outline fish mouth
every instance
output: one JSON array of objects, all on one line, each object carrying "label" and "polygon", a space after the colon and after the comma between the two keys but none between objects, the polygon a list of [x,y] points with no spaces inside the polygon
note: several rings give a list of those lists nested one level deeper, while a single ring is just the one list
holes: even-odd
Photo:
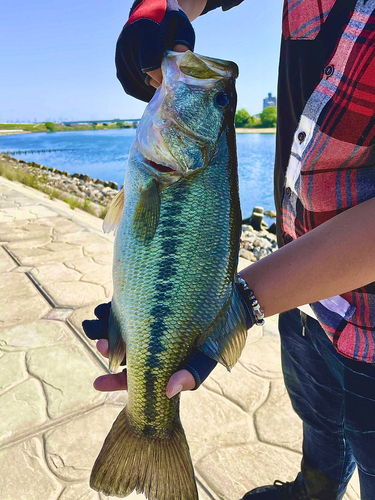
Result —
[{"label": "fish mouth", "polygon": [[155,162],[151,160],[146,160],[145,163],[152,167],[155,170],[160,173],[170,173],[175,174],[179,173],[177,170],[169,166],[166,166]]}]

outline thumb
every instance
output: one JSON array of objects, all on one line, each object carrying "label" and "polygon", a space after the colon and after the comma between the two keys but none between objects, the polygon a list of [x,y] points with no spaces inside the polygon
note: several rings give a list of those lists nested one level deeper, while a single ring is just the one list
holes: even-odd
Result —
[{"label": "thumb", "polygon": [[[162,73],[161,68],[157,68],[157,69],[149,71],[147,73],[150,77],[149,85],[150,85],[155,88],[159,88],[162,82],[163,77]],[[178,52],[185,52],[189,50],[187,46],[180,44],[176,44],[178,45],[174,46],[173,51]]]},{"label": "thumb", "polygon": [[171,398],[177,394],[182,391],[186,391],[194,389],[196,383],[194,377],[187,369],[183,369],[174,373],[171,377],[168,383],[166,390],[166,394],[168,398]]},{"label": "thumb", "polygon": [[180,44],[178,44],[173,47],[173,51],[178,52],[185,52],[189,50],[189,49],[186,45]]}]

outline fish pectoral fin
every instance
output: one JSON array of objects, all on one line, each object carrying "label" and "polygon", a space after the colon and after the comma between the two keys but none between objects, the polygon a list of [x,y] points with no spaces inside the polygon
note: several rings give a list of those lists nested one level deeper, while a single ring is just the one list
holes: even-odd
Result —
[{"label": "fish pectoral fin", "polygon": [[109,368],[111,372],[115,372],[122,362],[126,354],[126,348],[125,343],[122,337],[120,323],[117,317],[114,309],[114,305],[112,305],[110,314],[109,318],[108,331],[109,353]]},{"label": "fish pectoral fin", "polygon": [[132,228],[135,236],[141,243],[149,243],[153,238],[159,221],[160,213],[160,197],[156,181],[152,178],[147,185],[141,190],[138,202],[134,214]]},{"label": "fish pectoral fin", "polygon": [[124,205],[125,196],[123,187],[116,195],[113,199],[111,203],[108,211],[103,222],[102,226],[104,233],[108,233],[112,231],[117,229],[121,219]]},{"label": "fish pectoral fin", "polygon": [[247,332],[246,325],[246,317],[237,288],[235,287],[230,303],[224,307],[213,324],[209,331],[204,333],[198,344],[199,349],[208,356],[219,362],[229,370],[233,367],[238,360],[246,343]]}]

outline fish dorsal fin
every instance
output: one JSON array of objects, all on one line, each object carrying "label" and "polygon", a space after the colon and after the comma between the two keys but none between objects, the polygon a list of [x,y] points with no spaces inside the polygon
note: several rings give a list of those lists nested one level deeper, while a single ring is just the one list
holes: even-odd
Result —
[{"label": "fish dorsal fin", "polygon": [[141,190],[138,202],[134,214],[132,228],[135,236],[141,243],[149,243],[153,238],[159,221],[160,213],[160,196],[158,190],[156,181],[152,178],[145,187]]},{"label": "fish dorsal fin", "polygon": [[200,340],[201,344],[198,346],[200,350],[213,359],[219,362],[229,370],[233,367],[238,360],[246,343],[247,332],[246,325],[246,317],[237,288],[235,287],[232,297],[227,305],[221,311],[208,332],[205,332]]},{"label": "fish dorsal fin", "polygon": [[124,192],[124,188],[122,188],[116,195],[113,199],[111,203],[108,211],[103,222],[103,230],[106,234],[113,230],[117,229],[121,219],[123,210],[125,197]]}]

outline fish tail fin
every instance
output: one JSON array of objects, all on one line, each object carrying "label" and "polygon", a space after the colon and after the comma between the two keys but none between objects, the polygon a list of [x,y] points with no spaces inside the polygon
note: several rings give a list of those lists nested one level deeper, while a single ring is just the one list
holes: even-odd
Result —
[{"label": "fish tail fin", "polygon": [[115,312],[115,308],[113,303],[111,310],[109,318],[108,331],[109,353],[109,367],[110,371],[114,372],[118,368],[122,362],[126,354],[126,348],[125,343],[122,337],[120,323]]},{"label": "fish tail fin", "polygon": [[198,500],[198,496],[190,454],[184,431],[179,420],[175,421],[171,432],[163,437],[151,437],[138,433],[130,424],[126,408],[124,408],[115,421],[105,441],[91,473],[90,487],[109,496],[126,497],[135,490],[138,493],[144,493],[149,500]]}]

